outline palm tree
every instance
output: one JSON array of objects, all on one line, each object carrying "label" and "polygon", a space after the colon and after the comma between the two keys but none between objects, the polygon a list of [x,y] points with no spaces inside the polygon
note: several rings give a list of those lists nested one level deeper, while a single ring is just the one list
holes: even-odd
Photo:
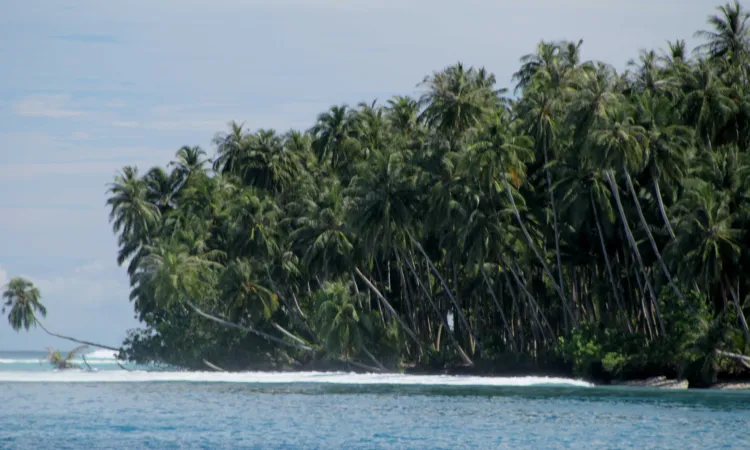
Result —
[{"label": "palm tree", "polygon": [[387,101],[388,118],[392,127],[399,133],[403,135],[408,135],[414,133],[418,126],[419,103],[415,100],[407,96],[397,96]]},{"label": "palm tree", "polygon": [[343,194],[340,184],[334,180],[326,180],[321,188],[316,188],[306,196],[290,205],[291,216],[285,220],[293,228],[289,236],[292,246],[301,256],[301,260],[312,273],[322,274],[325,280],[332,275],[348,272],[352,262],[354,246],[352,242],[354,237],[345,222],[347,211]]},{"label": "palm tree", "polygon": [[174,166],[175,170],[174,175],[177,181],[178,186],[184,185],[193,176],[199,174],[205,174],[206,170],[204,166],[209,161],[203,158],[206,154],[204,150],[198,146],[183,146],[175,153],[176,160],[169,163],[168,166]]},{"label": "palm tree", "polygon": [[477,125],[485,113],[499,106],[499,96],[504,90],[494,90],[495,77],[486,73],[483,69],[476,69],[472,67],[465,69],[462,63],[458,63],[443,70],[425,78],[422,84],[426,86],[427,90],[420,99],[419,103],[424,109],[418,118],[427,125],[436,130],[448,139],[452,146],[461,135],[469,129]]},{"label": "palm tree", "polygon": [[176,207],[176,203],[175,198],[181,185],[180,179],[176,171],[169,174],[160,167],[152,167],[142,179],[146,189],[145,198],[147,202],[157,206],[161,215],[165,214]]},{"label": "palm tree", "polygon": [[31,327],[35,327],[38,322],[36,316],[38,312],[42,317],[46,317],[47,312],[46,308],[40,301],[41,295],[39,290],[28,280],[20,277],[12,278],[5,288],[2,297],[4,300],[2,311],[3,315],[9,309],[8,322],[15,331],[20,331],[22,328],[28,331]]},{"label": "palm tree", "polygon": [[137,285],[142,288],[148,286],[150,290],[141,290],[140,292],[149,292],[163,309],[183,304],[200,316],[223,326],[243,330],[275,343],[306,351],[314,351],[297,337],[280,327],[275,327],[297,342],[291,342],[277,338],[254,327],[231,322],[206,312],[196,302],[200,299],[216,297],[217,272],[222,266],[216,262],[197,255],[192,255],[183,244],[169,242],[154,247],[150,246],[148,255],[144,259],[137,275]]},{"label": "palm tree", "polygon": [[3,314],[8,310],[8,322],[15,331],[19,331],[23,328],[27,331],[32,327],[38,325],[49,335],[81,344],[93,346],[115,351],[120,351],[117,348],[85,341],[51,332],[39,321],[36,315],[38,312],[42,317],[46,317],[47,311],[46,307],[41,303],[41,294],[38,288],[31,282],[25,278],[15,277],[5,286],[2,297],[5,300],[2,307]]},{"label": "palm tree", "polygon": [[213,165],[213,170],[218,173],[230,173],[234,171],[236,162],[243,154],[246,142],[246,136],[243,124],[239,124],[233,121],[229,123],[230,132],[218,134],[214,137],[213,142],[217,147],[217,156],[214,160]]},{"label": "palm tree", "polygon": [[735,65],[749,56],[750,48],[750,27],[747,23],[750,18],[750,12],[745,11],[738,1],[731,2],[716,8],[721,14],[708,17],[708,23],[713,27],[713,31],[702,30],[695,33],[695,37],[705,38],[707,42],[697,47],[697,51],[706,53],[713,59],[729,58]]},{"label": "palm tree", "polygon": [[693,145],[693,134],[691,129],[678,123],[677,114],[668,98],[662,95],[645,92],[636,98],[637,122],[647,130],[649,147],[646,164],[651,177],[660,213],[671,239],[676,238],[667,214],[660,187],[660,183],[670,186],[680,185],[681,181],[687,174],[687,165]]},{"label": "palm tree", "polygon": [[348,360],[361,352],[366,354],[371,361],[382,370],[386,369],[382,364],[367,348],[367,344],[374,332],[374,325],[369,316],[363,311],[358,310],[357,302],[351,292],[351,286],[347,283],[328,283],[320,290],[316,294],[313,300],[316,306],[316,326],[318,333],[323,339],[326,350],[336,356],[340,356]]},{"label": "palm tree", "polygon": [[248,320],[255,325],[270,320],[272,314],[279,309],[279,297],[259,282],[256,277],[256,270],[249,261],[242,259],[236,259],[227,265],[220,278],[221,291],[219,295],[219,300],[227,309],[229,319],[234,322],[239,322],[247,316]]},{"label": "palm tree", "polygon": [[[143,245],[149,242],[157,227],[160,217],[159,208],[147,199],[148,189],[146,183],[138,177],[138,169],[127,165],[109,186],[108,192],[110,196],[106,203],[112,208],[109,217],[114,233],[119,233],[118,242],[120,249],[117,260],[120,265],[133,256],[137,254]],[[128,271],[132,274],[135,268],[131,261]]]},{"label": "palm tree", "polygon": [[714,66],[702,60],[696,68],[685,74],[685,96],[683,102],[683,106],[688,123],[694,126],[698,137],[703,140],[707,149],[712,149],[712,142],[719,131],[730,119],[737,107],[729,96],[729,91],[718,75]]},{"label": "palm tree", "polygon": [[353,112],[345,105],[332,107],[326,112],[319,115],[316,123],[309,132],[315,137],[312,145],[315,152],[321,162],[325,161],[331,168],[335,170],[347,165],[354,155],[354,148],[358,142],[352,138]]},{"label": "palm tree", "polygon": [[64,356],[56,349],[48,348],[48,355],[43,359],[48,362],[55,368],[59,370],[72,369],[78,369],[82,366],[71,362],[75,356],[87,348],[87,346],[83,345],[71,350],[68,354]]},{"label": "palm tree", "polygon": [[245,185],[267,190],[275,195],[288,191],[298,178],[299,164],[296,153],[289,150],[284,144],[284,139],[274,131],[261,129],[256,133],[247,137],[245,152],[234,161],[233,171],[243,180]]}]

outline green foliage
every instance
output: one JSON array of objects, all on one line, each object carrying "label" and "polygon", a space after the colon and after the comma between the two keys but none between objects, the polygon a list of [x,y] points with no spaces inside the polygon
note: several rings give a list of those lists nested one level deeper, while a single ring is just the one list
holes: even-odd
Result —
[{"label": "green foliage", "polygon": [[118,262],[128,264],[134,307],[145,328],[130,334],[124,352],[130,358],[201,368],[203,359],[237,368],[314,364],[320,358],[393,368],[411,362],[471,365],[484,359],[536,361],[562,357],[580,377],[623,378],[666,373],[696,378],[727,370],[713,350],[745,351],[750,338],[742,319],[750,310],[731,301],[748,297],[750,262],[750,186],[750,106],[747,14],[739,5],[726,5],[710,23],[704,48],[691,58],[683,40],[671,43],[664,52],[642,51],[623,74],[604,62],[581,60],[581,41],[541,42],[534,52],[521,58],[521,67],[514,75],[518,96],[512,99],[485,68],[453,64],[424,78],[420,99],[400,96],[385,101],[335,106],[319,114],[308,131],[251,130],[234,122],[214,139],[216,154],[210,170],[201,148],[184,145],[167,168],[153,168],[143,174],[126,166],[109,187],[112,225],[119,241]]},{"label": "green foliage", "polygon": [[47,313],[46,307],[40,302],[41,296],[40,291],[29,280],[19,277],[10,280],[4,288],[2,296],[3,300],[1,311],[3,315],[8,310],[8,321],[10,325],[14,330],[18,331],[22,329],[28,330],[37,324],[36,313],[38,313],[44,318]]}]

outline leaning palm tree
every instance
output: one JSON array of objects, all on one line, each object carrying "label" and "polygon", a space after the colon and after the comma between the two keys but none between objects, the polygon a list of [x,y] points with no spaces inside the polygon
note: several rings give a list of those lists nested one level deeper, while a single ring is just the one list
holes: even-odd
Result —
[{"label": "leaning palm tree", "polygon": [[192,255],[186,245],[173,241],[150,247],[148,256],[144,258],[136,276],[136,288],[142,293],[150,293],[155,298],[158,305],[165,308],[183,305],[202,317],[224,326],[249,332],[272,342],[307,351],[313,350],[296,336],[279,326],[274,327],[296,342],[291,342],[280,339],[251,326],[242,325],[216,316],[205,311],[198,302],[209,303],[205,300],[215,299],[219,272],[223,269],[222,265],[202,255]]},{"label": "leaning palm tree", "polygon": [[55,369],[61,370],[70,369],[80,369],[81,365],[72,362],[73,358],[89,347],[84,345],[71,350],[65,357],[59,350],[47,347],[48,353],[42,361],[45,361],[52,365]]},{"label": "leaning palm tree", "polygon": [[11,280],[4,289],[2,296],[5,300],[2,307],[2,313],[9,311],[8,318],[8,322],[15,331],[19,331],[23,328],[27,331],[32,327],[39,325],[45,332],[51,336],[67,340],[78,343],[115,351],[120,351],[117,348],[85,341],[51,332],[39,321],[36,315],[37,311],[42,317],[46,317],[47,312],[46,308],[41,302],[41,292],[30,281],[20,277],[16,277]]}]

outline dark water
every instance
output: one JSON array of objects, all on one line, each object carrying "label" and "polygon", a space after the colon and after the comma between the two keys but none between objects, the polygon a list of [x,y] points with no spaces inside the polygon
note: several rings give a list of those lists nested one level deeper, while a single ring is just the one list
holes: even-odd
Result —
[{"label": "dark water", "polygon": [[750,449],[750,395],[744,393],[583,387],[575,386],[497,386],[394,384],[356,384],[358,376],[350,376],[348,384],[304,383],[275,384],[264,383],[184,381],[136,382],[38,382],[0,381],[0,449],[188,449],[274,448],[279,449],[382,448],[415,449],[499,448],[520,449],[594,448],[599,449]]}]

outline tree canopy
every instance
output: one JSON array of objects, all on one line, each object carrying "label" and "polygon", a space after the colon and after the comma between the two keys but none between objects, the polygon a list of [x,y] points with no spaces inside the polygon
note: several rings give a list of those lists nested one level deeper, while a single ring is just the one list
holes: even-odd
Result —
[{"label": "tree canopy", "polygon": [[[747,11],[736,2],[718,8],[698,36],[704,41],[692,54],[681,39],[668,43],[663,51],[644,50],[620,73],[610,63],[584,60],[585,44],[580,41],[541,42],[533,52],[522,57],[510,90],[497,86],[494,74],[458,63],[428,75],[420,85],[422,96],[335,106],[320,114],[308,130],[280,132],[232,122],[214,141],[217,153],[211,162],[200,147],[182,146],[169,166],[145,171],[126,166],[109,187],[112,226],[119,239],[118,263],[127,265],[132,285],[131,300],[144,328],[131,331],[122,351],[129,359],[199,367],[206,358],[221,366],[236,369],[310,364],[325,358],[380,370],[406,363],[472,364],[511,360],[566,364],[576,373],[608,378],[667,372],[709,381],[720,371],[745,370],[718,357],[721,351],[748,353],[750,336],[746,320],[750,282],[750,163],[750,36]],[[14,286],[9,292],[13,327],[28,327],[34,292]]]}]

